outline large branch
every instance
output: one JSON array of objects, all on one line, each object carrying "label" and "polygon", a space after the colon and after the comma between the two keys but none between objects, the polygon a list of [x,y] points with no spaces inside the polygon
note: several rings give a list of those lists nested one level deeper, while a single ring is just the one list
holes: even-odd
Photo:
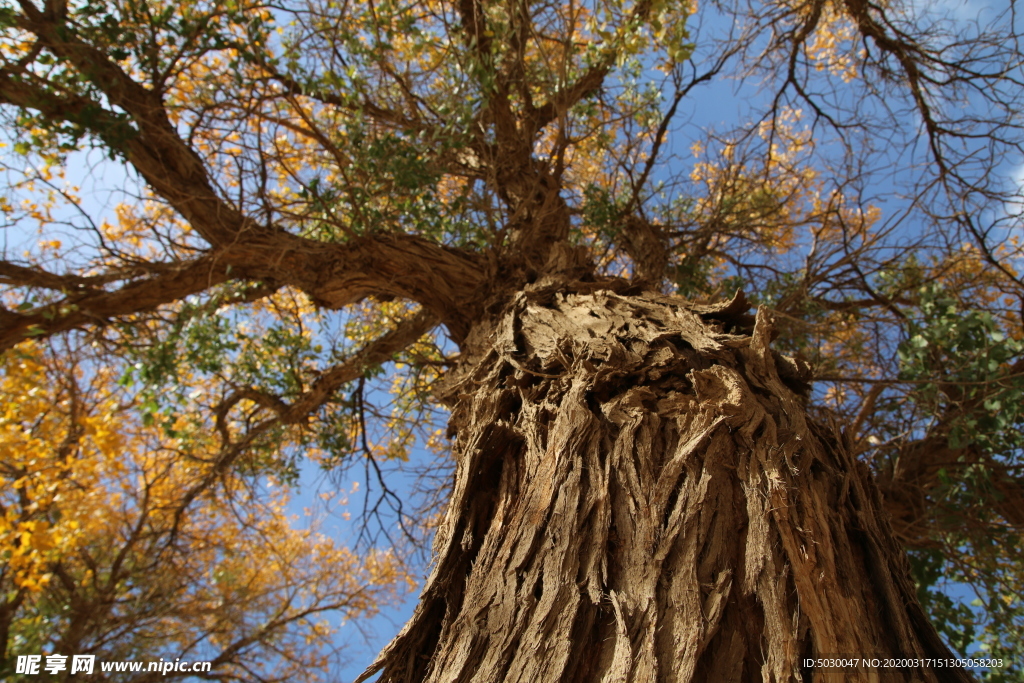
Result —
[{"label": "large branch", "polygon": [[411,299],[430,309],[457,334],[456,328],[468,326],[487,293],[488,272],[483,257],[457,249],[441,246],[429,240],[412,235],[384,234],[357,239],[345,244],[334,245],[314,243],[316,247],[307,258],[317,270],[308,274],[311,280],[304,289],[324,304],[337,308],[371,295]]},{"label": "large branch", "polygon": [[[1024,491],[1024,478],[996,452],[992,452],[974,441],[958,448],[951,445],[950,436],[956,427],[981,411],[998,387],[1006,388],[1024,372],[1024,360],[1017,360],[1001,377],[964,384],[937,379],[933,382],[951,403],[944,411],[935,415],[936,421],[922,436],[899,444],[890,467],[880,468],[875,480],[882,492],[896,532],[902,543],[909,547],[926,547],[934,545],[941,536],[950,531],[962,532],[974,528],[986,528],[992,523],[988,515],[995,513],[1016,530],[1024,532],[1024,513],[1018,504]],[[974,508],[948,502],[947,497],[951,481],[963,481],[977,499]],[[979,465],[991,478],[992,490],[979,485],[967,478],[971,470]],[[860,411],[864,414],[855,419],[855,425],[862,423],[874,406],[870,401]],[[967,393],[969,387],[984,388],[987,382],[993,391],[978,391],[974,396]],[[897,381],[878,380],[874,394],[876,399],[884,385]]]},{"label": "large branch", "polygon": [[[483,296],[484,270],[480,257],[414,236],[400,234],[364,237],[344,244],[326,244],[251,221],[218,196],[212,188],[202,161],[179,136],[169,121],[159,93],[136,83],[104,54],[77,39],[69,27],[61,26],[26,3],[21,27],[36,34],[43,45],[82,72],[104,93],[110,103],[128,112],[131,122],[85,95],[59,90],[30,74],[0,71],[0,102],[37,111],[50,120],[77,123],[122,152],[155,192],[177,210],[208,243],[220,248],[219,261],[237,277],[243,268],[249,278],[265,278],[296,286],[320,302],[337,308],[373,294],[411,299],[434,311],[452,328],[460,328],[476,304],[465,299],[466,291]],[[140,307],[131,309],[132,296],[121,297],[117,304],[103,305],[104,315],[122,315],[164,303],[174,290],[193,294],[192,285],[163,286],[151,282],[144,286],[156,296],[135,297]],[[18,339],[33,324],[51,330],[52,324],[8,317],[18,328],[13,338]],[[81,314],[70,316],[62,329],[74,327],[83,322]],[[135,295],[140,284],[123,293]],[[118,297],[110,293],[99,298],[106,300]]]},{"label": "large branch", "polygon": [[134,268],[130,267],[110,271],[97,275],[83,276],[71,274],[62,275],[54,273],[40,267],[28,267],[5,261],[0,261],[0,283],[20,287],[35,287],[59,291],[82,290],[101,287],[106,284],[126,279],[135,274],[143,274],[147,271],[159,268],[158,264],[149,264],[145,267]]},{"label": "large branch", "polygon": [[185,263],[146,266],[158,273],[111,291],[79,288],[81,277],[58,275],[10,264],[0,264],[0,271],[8,274],[8,285],[65,289],[70,291],[62,300],[21,314],[0,308],[0,350],[12,347],[27,336],[49,335],[98,323],[105,324],[109,319],[149,311],[231,280],[261,280],[300,288],[321,306],[337,309],[372,295],[417,301],[446,323],[455,339],[461,338],[487,294],[485,266],[480,258],[412,235],[388,235],[360,238],[344,244],[326,244],[279,232],[266,245],[238,244]]},{"label": "large branch", "polygon": [[[526,123],[526,128],[531,137],[536,135],[545,127],[565,114],[578,103],[600,91],[619,56],[619,49],[614,43],[621,35],[612,40],[612,45],[604,49],[604,54],[574,81],[556,90],[545,103],[531,111]],[[629,28],[649,20],[654,3],[650,0],[639,0],[619,29],[622,34],[628,32]]]},{"label": "large branch", "polygon": [[[246,449],[271,429],[281,426],[301,423],[334,396],[341,387],[363,376],[368,368],[385,363],[432,329],[438,322],[437,317],[427,310],[421,310],[412,316],[398,323],[395,328],[376,339],[325,372],[304,392],[288,403],[279,397],[254,388],[242,388],[228,396],[214,411],[216,428],[221,437],[222,446],[212,468],[203,479],[184,495],[176,513],[180,517],[195,498],[201,494],[229,468]],[[274,413],[248,430],[238,440],[232,439],[228,424],[228,413],[245,398]]]},{"label": "large branch", "polygon": [[19,106],[35,109],[52,118],[69,120],[68,113],[59,109],[62,100],[78,110],[78,123],[88,123],[109,144],[122,153],[158,194],[164,198],[213,246],[225,246],[238,240],[244,232],[249,240],[258,232],[267,232],[270,228],[256,225],[217,196],[210,183],[203,160],[180,138],[164,106],[162,92],[145,87],[131,78],[107,53],[81,40],[72,28],[52,12],[42,12],[28,0],[20,2],[23,13],[17,20],[17,27],[34,34],[41,45],[83,75],[102,92],[111,105],[126,111],[135,126],[133,131],[122,119],[84,96],[69,93],[61,97],[27,84],[28,76],[16,81],[7,75],[0,82],[0,94],[4,100]]},{"label": "large branch", "polygon": [[63,276],[5,263],[0,265],[0,271],[10,276],[17,273],[20,277],[8,277],[9,284],[25,286],[45,286],[52,289],[62,280],[66,283],[66,296],[59,301],[21,313],[13,312],[0,307],[0,351],[11,348],[28,336],[46,336],[85,326],[107,323],[111,318],[146,312],[204,291],[215,285],[244,277],[246,273],[231,268],[220,259],[221,254],[208,254],[193,261],[174,264],[153,264],[152,269],[158,269],[158,273],[144,279],[132,281],[113,291],[75,286],[83,277]]},{"label": "large branch", "polygon": [[[1003,462],[974,445],[955,449],[949,446],[948,435],[932,434],[901,446],[893,467],[879,472],[876,482],[880,489],[896,535],[907,548],[934,548],[948,533],[979,535],[987,534],[995,524],[1003,524],[1018,532],[1024,531],[1024,513],[1019,502],[1024,499],[1024,479]],[[992,489],[969,484],[975,501],[969,506],[948,501],[949,482],[961,480],[978,465],[987,473]],[[993,513],[1002,520],[993,519]]]},{"label": "large branch", "polygon": [[[241,388],[225,400],[218,413],[225,415],[230,408],[241,400],[248,399],[274,412],[277,424],[296,424],[301,422],[331,398],[342,386],[363,376],[367,368],[379,365],[392,359],[395,355],[415,342],[438,323],[438,318],[429,311],[422,310],[399,323],[396,327],[370,343],[343,361],[321,374],[308,389],[289,403],[277,396],[252,388]],[[255,429],[265,431],[260,426]]]}]

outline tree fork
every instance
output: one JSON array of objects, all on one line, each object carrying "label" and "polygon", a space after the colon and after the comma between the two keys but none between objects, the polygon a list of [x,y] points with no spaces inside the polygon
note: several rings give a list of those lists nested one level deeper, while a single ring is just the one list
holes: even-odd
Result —
[{"label": "tree fork", "polygon": [[807,369],[769,349],[773,321],[763,309],[753,319],[741,294],[725,305],[700,306],[652,293],[632,294],[616,283],[565,285],[546,279],[516,295],[497,320],[479,324],[465,344],[464,363],[446,383],[458,467],[453,496],[435,542],[436,562],[412,619],[359,681],[382,670],[381,682],[459,681],[548,683],[558,681],[970,681],[962,669],[803,669],[803,658],[823,656],[945,658],[952,656],[924,615],[873,484],[835,425],[815,425],[804,410]]}]

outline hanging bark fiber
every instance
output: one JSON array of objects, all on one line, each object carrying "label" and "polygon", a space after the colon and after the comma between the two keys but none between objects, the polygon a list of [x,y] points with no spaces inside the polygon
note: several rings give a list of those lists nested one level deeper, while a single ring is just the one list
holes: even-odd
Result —
[{"label": "hanging bark fiber", "polygon": [[414,617],[364,676],[382,671],[381,682],[553,682],[908,681],[969,681],[964,671],[921,668],[804,669],[803,658],[829,656],[946,658],[951,656],[917,606],[902,554],[880,514],[878,495],[836,428],[812,423],[805,410],[807,369],[769,349],[773,320],[762,310],[753,318],[741,294],[725,305],[699,306],[656,294],[632,294],[612,285],[558,285],[547,282],[519,292],[495,319],[478,324],[464,345],[463,363],[446,384],[458,465],[453,497],[435,543],[436,562]]}]

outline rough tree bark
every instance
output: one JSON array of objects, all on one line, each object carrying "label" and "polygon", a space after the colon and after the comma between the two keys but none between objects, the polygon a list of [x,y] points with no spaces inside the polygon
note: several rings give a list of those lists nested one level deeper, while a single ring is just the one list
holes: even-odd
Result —
[{"label": "rough tree bark", "polygon": [[435,543],[436,562],[414,617],[360,680],[379,672],[384,683],[477,681],[546,683],[558,681],[962,681],[971,677],[955,669],[803,669],[802,658],[826,655],[921,657],[951,657],[918,605],[901,550],[895,542],[876,491],[837,427],[812,423],[805,412],[806,369],[769,349],[773,321],[763,311],[752,317],[741,294],[725,305],[699,306],[658,294],[633,292],[621,283],[569,283],[549,278],[526,288],[492,317],[484,316],[464,342],[461,366],[445,384],[458,465],[453,497]]}]

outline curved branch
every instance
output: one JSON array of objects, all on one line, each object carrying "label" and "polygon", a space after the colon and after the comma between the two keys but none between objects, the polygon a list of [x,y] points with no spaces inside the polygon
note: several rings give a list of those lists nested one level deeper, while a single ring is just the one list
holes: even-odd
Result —
[{"label": "curved branch", "polygon": [[[244,271],[234,270],[223,259],[221,253],[211,253],[190,262],[174,264],[161,264],[160,272],[146,279],[130,282],[115,291],[92,289],[83,291],[76,286],[84,278],[69,277],[61,289],[73,291],[58,301],[21,314],[0,308],[0,351],[11,348],[28,336],[37,337],[50,335],[90,325],[105,324],[112,318],[146,312],[231,280],[249,279]],[[30,271],[15,284],[29,286],[45,286],[52,289],[58,288],[57,275],[6,264],[0,265],[0,272],[17,273],[22,270]],[[270,285],[275,289],[281,285]]]},{"label": "curved branch", "polygon": [[[342,244],[329,244],[305,238],[250,220],[215,193],[202,160],[180,137],[169,120],[160,94],[137,83],[105,54],[78,39],[73,30],[25,3],[18,27],[35,34],[46,48],[84,74],[115,105],[128,113],[127,119],[86,96],[56,89],[30,75],[19,76],[0,70],[0,102],[34,110],[51,120],[72,122],[85,127],[113,149],[121,151],[152,189],[193,226],[198,234],[220,251],[217,274],[202,272],[208,286],[232,278],[265,279],[298,287],[322,304],[337,308],[371,295],[398,297],[415,300],[442,317],[457,336],[477,304],[464,300],[467,291],[483,294],[485,277],[482,258],[411,235],[370,236]],[[127,287],[118,292],[95,295],[85,302],[70,300],[61,304],[88,305],[91,315],[78,312],[53,317],[59,321],[2,315],[7,342],[15,343],[33,324],[46,333],[78,326],[93,318],[137,312],[198,291],[200,275],[191,268],[174,276]]]},{"label": "curved branch", "polygon": [[[385,362],[428,332],[440,321],[428,310],[421,310],[412,316],[398,323],[394,329],[373,341],[324,373],[308,389],[289,403],[272,394],[253,388],[245,388],[235,392],[214,409],[217,429],[223,439],[223,446],[212,467],[202,481],[185,494],[176,514],[179,518],[195,498],[211,486],[259,436],[276,427],[300,423],[329,400],[342,386],[363,376],[368,368]],[[247,398],[271,410],[274,416],[262,421],[247,431],[242,438],[236,441],[231,440],[227,424],[227,413],[240,401]]]}]

